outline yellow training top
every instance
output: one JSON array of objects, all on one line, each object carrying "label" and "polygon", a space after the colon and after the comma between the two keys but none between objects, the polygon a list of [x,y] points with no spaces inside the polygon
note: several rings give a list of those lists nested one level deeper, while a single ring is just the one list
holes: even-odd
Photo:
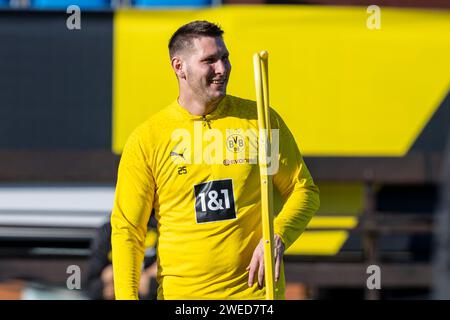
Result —
[{"label": "yellow training top", "polygon": [[[248,287],[248,273],[246,269],[262,236],[260,180],[257,158],[257,111],[255,102],[227,95],[213,112],[205,116],[194,116],[175,102],[150,118],[133,132],[125,145],[119,167],[113,212],[111,218],[115,294],[117,299],[137,299],[140,274],[144,253],[147,222],[153,207],[158,221],[158,299],[265,299],[265,288],[258,288],[257,280],[252,287]],[[301,234],[319,206],[319,193],[307,168],[292,135],[279,115],[271,109],[271,129],[279,129],[279,150],[274,149],[272,162],[274,187],[278,190],[283,200],[283,205],[274,222],[274,230],[281,238],[287,249]],[[282,269],[276,290],[277,299],[284,299],[284,273]],[[276,134],[271,135],[276,146]]]}]

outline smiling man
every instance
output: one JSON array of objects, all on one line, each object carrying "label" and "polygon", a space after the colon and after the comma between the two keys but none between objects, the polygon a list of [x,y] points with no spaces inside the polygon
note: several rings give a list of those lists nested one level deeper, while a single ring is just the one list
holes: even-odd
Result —
[{"label": "smiling man", "polygon": [[[169,41],[170,61],[179,83],[179,96],[174,102],[139,126],[130,136],[125,146],[119,167],[114,206],[111,219],[115,295],[117,299],[137,299],[140,270],[144,254],[146,227],[152,208],[158,221],[158,243],[157,247],[158,267],[158,299],[265,299],[261,217],[261,202],[259,168],[257,161],[257,140],[246,133],[258,130],[256,102],[225,94],[231,70],[229,56],[220,27],[207,21],[194,21],[178,29]],[[272,180],[284,200],[282,208],[274,221],[276,296],[279,300],[284,298],[284,274],[282,261],[284,250],[292,244],[304,230],[319,206],[319,192],[304,162],[293,136],[279,115],[271,108],[270,113],[271,127],[275,129],[279,147],[275,158],[278,162]],[[191,160],[203,152],[205,145],[214,155],[215,161],[208,161],[211,157],[200,155],[201,162]]]},{"label": "smiling man", "polygon": [[[180,90],[179,93],[178,103],[185,108],[193,115],[205,115],[212,112],[226,95],[226,89],[231,69],[231,65],[229,59],[229,53],[222,38],[222,32],[217,26],[203,23],[193,23],[182,27],[174,33],[169,43],[169,52],[172,66],[177,76]],[[209,32],[210,36],[192,37],[195,33]]]}]

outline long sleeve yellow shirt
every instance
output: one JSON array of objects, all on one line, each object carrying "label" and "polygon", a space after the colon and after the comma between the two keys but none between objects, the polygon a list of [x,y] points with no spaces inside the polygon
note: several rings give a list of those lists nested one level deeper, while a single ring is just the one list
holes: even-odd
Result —
[{"label": "long sleeve yellow shirt", "polygon": [[[126,143],[119,166],[113,211],[111,215],[114,280],[116,299],[137,299],[147,223],[153,207],[158,221],[158,299],[265,299],[265,289],[255,285],[248,287],[248,273],[246,269],[262,236],[260,181],[257,159],[257,111],[255,102],[227,95],[213,112],[205,116],[193,116],[176,101],[146,121],[133,132]],[[274,186],[282,197],[283,205],[274,222],[274,232],[280,236],[287,249],[301,234],[319,206],[319,192],[304,162],[293,136],[279,115],[271,109],[271,126],[278,131],[279,147],[274,158],[278,161],[273,177]],[[284,298],[284,273],[282,269],[280,279],[276,285],[276,298]]]}]

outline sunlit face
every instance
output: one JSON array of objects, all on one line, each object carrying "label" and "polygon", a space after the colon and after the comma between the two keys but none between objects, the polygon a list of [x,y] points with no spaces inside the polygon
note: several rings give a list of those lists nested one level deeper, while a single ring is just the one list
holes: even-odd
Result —
[{"label": "sunlit face", "polygon": [[183,68],[185,73],[185,78],[187,87],[197,98],[205,103],[210,103],[222,99],[226,94],[226,89],[231,70],[231,65],[229,59],[229,53],[222,38],[218,37],[200,37],[192,40],[192,48],[187,50],[183,58],[184,62]]}]

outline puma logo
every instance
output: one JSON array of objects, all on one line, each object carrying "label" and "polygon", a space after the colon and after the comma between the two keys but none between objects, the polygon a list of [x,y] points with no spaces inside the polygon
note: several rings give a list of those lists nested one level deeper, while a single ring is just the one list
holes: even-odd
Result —
[{"label": "puma logo", "polygon": [[173,151],[170,153],[170,156],[177,156],[181,157],[185,160],[184,154],[185,152],[185,148],[182,153],[178,153]]}]

